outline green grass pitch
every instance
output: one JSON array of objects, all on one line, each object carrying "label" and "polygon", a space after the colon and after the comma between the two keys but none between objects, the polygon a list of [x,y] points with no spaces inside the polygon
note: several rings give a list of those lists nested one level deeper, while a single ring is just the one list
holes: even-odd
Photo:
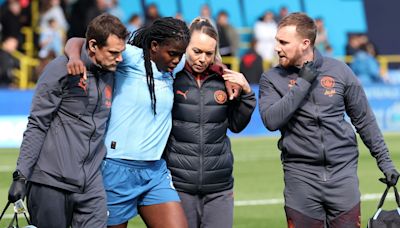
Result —
[{"label": "green grass pitch", "polygon": [[[277,138],[264,138],[236,138],[232,139],[233,149],[235,157],[235,165],[234,169],[235,183],[235,200],[234,223],[234,228],[286,228],[286,222],[283,207],[283,185],[282,168],[280,160],[280,154],[276,146]],[[382,175],[376,165],[375,161],[363,145],[360,145],[360,153],[358,174],[360,179],[360,190],[363,197],[362,204],[362,223],[361,227],[366,227],[366,222],[368,218],[372,216],[376,209],[377,204],[385,186],[377,181]],[[6,203],[8,190],[11,180],[11,174],[15,166],[16,159],[18,155],[18,149],[0,149],[0,209],[3,209]],[[386,134],[385,139],[391,153],[391,158],[395,162],[396,167],[400,168],[400,134]],[[12,211],[9,209],[6,213],[6,218],[0,222],[0,228],[5,227],[9,224]],[[130,221],[129,227],[146,227],[138,217]],[[384,208],[391,209],[396,207],[393,198],[389,198]]]}]

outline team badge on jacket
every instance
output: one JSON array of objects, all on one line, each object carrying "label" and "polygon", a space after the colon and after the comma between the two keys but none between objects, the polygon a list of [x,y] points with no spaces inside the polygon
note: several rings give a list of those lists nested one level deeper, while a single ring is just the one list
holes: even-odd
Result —
[{"label": "team badge on jacket", "polygon": [[321,86],[326,89],[324,93],[324,95],[326,95],[330,97],[332,97],[336,92],[334,88],[335,84],[335,80],[330,76],[323,76],[320,81]]},{"label": "team badge on jacket", "polygon": [[105,105],[107,108],[111,108],[112,102],[112,90],[111,86],[107,85],[105,88],[104,92],[105,96]]},{"label": "team badge on jacket", "polygon": [[214,92],[214,97],[215,101],[219,104],[224,104],[227,100],[227,95],[224,91],[220,90],[218,90]]},{"label": "team badge on jacket", "polygon": [[78,85],[78,86],[84,90],[85,94],[87,94],[87,83],[85,79],[81,77],[79,82]]},{"label": "team badge on jacket", "polygon": [[294,79],[290,79],[288,85],[289,89],[290,89],[296,84],[296,80]]}]

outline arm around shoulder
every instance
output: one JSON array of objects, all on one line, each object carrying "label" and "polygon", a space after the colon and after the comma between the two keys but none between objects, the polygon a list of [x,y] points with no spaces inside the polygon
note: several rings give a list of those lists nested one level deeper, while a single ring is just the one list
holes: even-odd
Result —
[{"label": "arm around shoulder", "polygon": [[85,42],[85,38],[73,37],[68,40],[65,46],[65,54],[69,59],[67,66],[69,74],[76,75],[82,74],[86,72],[86,68],[84,64],[80,59],[81,55],[81,49]]}]

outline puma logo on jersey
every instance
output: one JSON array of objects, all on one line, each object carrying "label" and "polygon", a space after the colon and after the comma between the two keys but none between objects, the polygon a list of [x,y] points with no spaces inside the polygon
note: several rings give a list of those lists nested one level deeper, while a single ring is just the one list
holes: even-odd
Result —
[{"label": "puma logo on jersey", "polygon": [[176,94],[182,95],[185,99],[186,101],[187,99],[187,95],[189,91],[188,90],[184,92],[180,91],[182,90],[178,90],[177,89]]}]

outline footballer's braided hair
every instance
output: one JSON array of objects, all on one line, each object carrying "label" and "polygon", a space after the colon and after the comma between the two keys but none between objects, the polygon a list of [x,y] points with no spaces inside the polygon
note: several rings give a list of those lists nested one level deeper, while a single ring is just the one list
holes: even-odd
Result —
[{"label": "footballer's braided hair", "polygon": [[127,43],[143,49],[147,83],[150,95],[153,114],[156,115],[156,99],[154,85],[154,80],[152,68],[151,63],[150,52],[152,40],[156,42],[161,45],[170,41],[177,41],[180,43],[184,43],[186,47],[190,40],[189,30],[186,24],[181,20],[170,17],[164,17],[156,20],[150,25],[145,27],[140,28],[133,34],[131,36]]}]

